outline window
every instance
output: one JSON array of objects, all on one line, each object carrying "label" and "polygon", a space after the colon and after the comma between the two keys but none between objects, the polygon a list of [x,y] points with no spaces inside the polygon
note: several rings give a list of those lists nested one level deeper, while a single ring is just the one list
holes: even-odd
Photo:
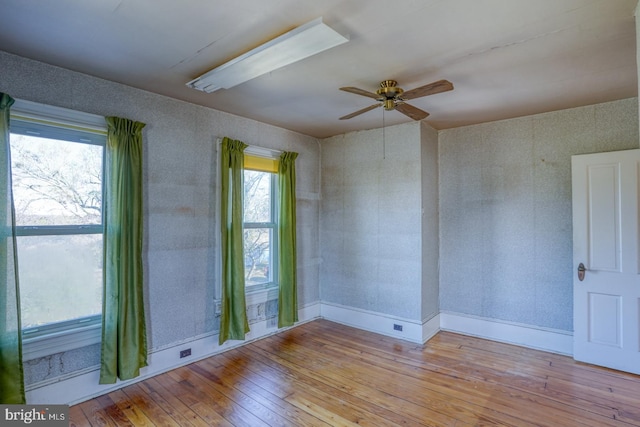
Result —
[{"label": "window", "polygon": [[[22,324],[25,341],[29,338],[100,323],[102,303],[103,222],[102,215],[104,150],[106,139],[104,119],[91,116],[92,122],[100,123],[102,130],[96,125],[79,126],[71,117],[63,120],[67,115],[79,117],[84,114],[35,104],[16,102],[16,107],[12,108],[10,143],[12,160],[12,175],[16,222]],[[45,114],[55,109],[56,117]]]},{"label": "window", "polygon": [[245,269],[245,285],[247,290],[265,288],[276,285],[278,281],[276,256],[277,252],[277,221],[276,194],[277,164],[276,160],[245,155],[244,188],[244,247]]}]

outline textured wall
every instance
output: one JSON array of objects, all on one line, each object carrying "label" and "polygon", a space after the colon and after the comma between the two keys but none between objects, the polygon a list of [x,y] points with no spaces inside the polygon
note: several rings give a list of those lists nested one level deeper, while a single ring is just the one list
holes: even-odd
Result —
[{"label": "textured wall", "polygon": [[322,140],[322,195],[320,228],[322,263],[321,270],[321,300],[327,302],[421,321],[421,212],[420,127],[418,122],[385,128],[384,135],[381,129],[351,133]]},{"label": "textured wall", "polygon": [[485,317],[568,331],[572,331],[572,229],[570,156],[576,154],[638,148],[638,103],[636,98],[520,118],[441,131],[439,135],[440,167],[440,306],[441,310]]},{"label": "textured wall", "polygon": [[[213,309],[214,290],[216,286],[215,255],[216,150],[215,143],[216,137],[228,136],[256,146],[300,152],[296,162],[298,207],[298,251],[299,306],[319,300],[318,280],[319,274],[318,222],[319,208],[319,147],[316,139],[228,114],[202,107],[0,52],[0,90],[14,97],[107,116],[111,114],[147,123],[144,133],[144,169],[145,239],[144,244],[145,286],[149,343],[151,349],[162,348],[215,330],[217,322]],[[32,362],[26,365],[28,382],[34,382],[73,370],[97,364],[99,359],[94,346]],[[272,303],[256,308],[256,321],[273,314]]]},{"label": "textured wall", "polygon": [[421,151],[421,175],[422,197],[422,308],[421,320],[426,321],[439,313],[439,190],[438,179],[439,171],[438,148],[438,132],[423,121],[420,125]]}]

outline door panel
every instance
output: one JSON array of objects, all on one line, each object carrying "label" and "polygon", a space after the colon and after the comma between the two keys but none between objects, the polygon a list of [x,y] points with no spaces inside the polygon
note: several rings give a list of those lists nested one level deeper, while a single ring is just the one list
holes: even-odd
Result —
[{"label": "door panel", "polygon": [[617,295],[609,295],[594,293],[589,293],[589,342],[595,344],[606,345],[621,348],[622,344],[621,298]]},{"label": "door panel", "polygon": [[619,259],[620,229],[619,219],[620,211],[620,201],[618,197],[620,190],[619,176],[620,172],[618,164],[611,164],[601,165],[587,165],[588,185],[587,191],[589,210],[589,239],[588,243],[589,253],[589,263],[592,270],[619,271],[620,265]]},{"label": "door panel", "polygon": [[[638,268],[640,258],[638,225],[640,177],[640,149],[615,152],[573,156],[572,162],[573,217],[574,265],[574,358],[577,360],[640,374],[640,277]],[[586,266],[585,280],[580,281],[577,271],[581,262]]]}]

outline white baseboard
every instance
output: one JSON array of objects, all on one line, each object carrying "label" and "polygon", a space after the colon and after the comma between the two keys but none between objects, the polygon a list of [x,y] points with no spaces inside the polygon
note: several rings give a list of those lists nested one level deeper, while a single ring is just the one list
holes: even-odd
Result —
[{"label": "white baseboard", "polygon": [[438,333],[440,330],[440,322],[441,322],[439,313],[431,318],[427,320],[422,323],[422,338],[421,343],[425,343]]},{"label": "white baseboard", "polygon": [[421,344],[425,342],[438,332],[439,328],[439,319],[437,315],[425,322],[421,322],[384,314],[325,302],[321,306],[321,317],[328,320],[376,333]]},{"label": "white baseboard", "polygon": [[[335,304],[316,302],[299,309],[299,321],[296,326],[320,317],[342,324],[392,337],[423,344],[441,330],[450,331],[571,356],[573,347],[573,336],[565,331],[552,330],[452,313],[443,312],[421,322]],[[73,405],[173,369],[211,356],[281,331],[274,325],[264,321],[251,324],[251,331],[247,336],[245,341],[229,341],[220,346],[217,334],[205,335],[177,345],[155,351],[149,355],[149,366],[141,370],[141,375],[133,380],[119,382],[109,385],[99,385],[99,372],[97,368],[91,369],[49,382],[31,385],[27,393],[27,402],[31,404],[66,404]],[[191,356],[179,359],[180,350],[191,348]],[[394,325],[401,326],[401,331],[394,329]]]},{"label": "white baseboard", "polygon": [[299,322],[304,322],[316,319],[320,317],[321,309],[321,302],[316,302],[303,307],[298,309]]},{"label": "white baseboard", "polygon": [[[439,331],[444,330],[541,350],[571,356],[573,352],[573,337],[571,333],[564,331],[534,327],[532,326],[452,313],[443,312],[421,323],[387,315],[334,304],[322,303],[321,308],[321,317],[339,323],[365,330],[418,343],[425,343]],[[394,330],[394,325],[401,325],[403,330],[399,331]]]},{"label": "white baseboard", "polygon": [[[284,330],[285,329],[277,329],[277,325],[268,325],[267,320],[251,324],[251,330],[244,341],[227,341],[222,346],[218,345],[218,334],[205,335],[186,342],[150,353],[148,357],[148,366],[141,369],[140,376],[132,380],[118,382],[114,384],[104,385],[99,385],[99,368],[85,370],[83,373],[60,378],[56,381],[32,385],[26,393],[27,403],[32,404],[64,404],[73,405],[154,376],[228,350],[230,349]],[[320,309],[320,302],[299,309],[299,321],[296,326],[319,317]],[[191,357],[179,358],[180,350],[191,348]]]},{"label": "white baseboard", "polygon": [[573,335],[569,332],[557,330],[533,327],[528,325],[506,322],[454,313],[440,312],[440,330],[455,332],[487,339],[570,356],[573,354]]}]

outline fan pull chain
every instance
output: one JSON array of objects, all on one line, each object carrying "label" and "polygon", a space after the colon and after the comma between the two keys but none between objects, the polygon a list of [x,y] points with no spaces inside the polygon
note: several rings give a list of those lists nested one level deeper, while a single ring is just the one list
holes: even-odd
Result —
[{"label": "fan pull chain", "polygon": [[382,133],[383,131],[383,160],[387,159],[386,158],[386,135],[385,116],[385,109],[382,110],[383,119],[382,117],[383,128]]}]

